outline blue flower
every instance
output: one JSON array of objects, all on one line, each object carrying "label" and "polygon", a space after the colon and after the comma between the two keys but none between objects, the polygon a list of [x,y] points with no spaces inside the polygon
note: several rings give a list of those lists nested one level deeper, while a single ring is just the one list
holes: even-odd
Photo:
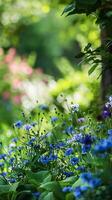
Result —
[{"label": "blue flower", "polygon": [[76,165],[79,161],[80,160],[76,157],[70,159],[70,163],[73,165]]},{"label": "blue flower", "polygon": [[7,180],[11,183],[15,183],[16,181],[16,179],[15,178],[11,178]]},{"label": "blue flower", "polygon": [[51,121],[52,123],[57,121],[58,119],[58,117],[54,116],[52,118],[51,116]]},{"label": "blue flower", "polygon": [[49,162],[49,157],[44,155],[40,157],[39,161],[43,164],[48,164]]},{"label": "blue flower", "polygon": [[67,186],[63,188],[62,191],[65,192],[71,192],[72,191],[72,187],[71,186]]},{"label": "blue flower", "polygon": [[93,177],[93,175],[89,172],[85,172],[86,173],[82,173],[80,176],[83,181],[84,182],[88,183],[90,187],[94,188],[100,185],[101,185],[101,179],[99,178]]},{"label": "blue flower", "polygon": [[102,182],[100,178],[93,178],[89,181],[89,185],[93,188],[100,186]]},{"label": "blue flower", "polygon": [[82,154],[85,154],[91,149],[91,145],[82,145],[81,150],[82,148]]},{"label": "blue flower", "polygon": [[24,127],[25,130],[29,131],[32,127],[33,126],[29,124],[25,124]]},{"label": "blue flower", "polygon": [[28,145],[33,145],[36,139],[35,137],[32,137],[28,143]]},{"label": "blue flower", "polygon": [[80,198],[82,194],[80,186],[79,186],[75,188],[74,191],[74,195],[76,198]]},{"label": "blue flower", "polygon": [[12,142],[15,142],[15,144],[18,140],[18,138],[14,138],[13,137]]},{"label": "blue flower", "polygon": [[65,156],[68,156],[72,154],[73,152],[73,148],[68,148],[65,152]]},{"label": "blue flower", "polygon": [[75,174],[72,172],[63,172],[63,174],[67,177],[73,176]]},{"label": "blue flower", "polygon": [[108,130],[108,135],[111,136],[112,136],[112,129]]},{"label": "blue flower", "polygon": [[9,163],[12,165],[15,159],[13,156],[11,159],[10,157]]},{"label": "blue flower", "polygon": [[110,108],[104,107],[104,109],[102,113],[102,117],[105,119],[111,116],[111,113],[109,109]]},{"label": "blue flower", "polygon": [[3,167],[4,165],[4,163],[2,162],[0,162],[0,167]]},{"label": "blue flower", "polygon": [[83,123],[85,120],[85,118],[81,117],[82,118],[78,118],[77,122],[79,123]]},{"label": "blue flower", "polygon": [[17,128],[21,128],[23,124],[23,122],[21,121],[16,121],[18,122],[14,123],[14,126]]},{"label": "blue flower", "polygon": [[88,182],[92,179],[92,175],[91,172],[85,172],[81,174],[80,177],[83,181],[84,182]]},{"label": "blue flower", "polygon": [[4,177],[8,174],[6,172],[2,172],[0,175]]},{"label": "blue flower", "polygon": [[32,195],[37,199],[38,199],[41,193],[39,192],[33,192]]},{"label": "blue flower", "polygon": [[5,154],[0,154],[0,159],[5,159],[7,155]]},{"label": "blue flower", "polygon": [[40,104],[42,105],[39,105],[39,108],[42,110],[48,110],[48,106],[44,104]]},{"label": "blue flower", "polygon": [[58,156],[54,154],[51,154],[49,157],[49,161],[52,161],[57,160]]},{"label": "blue flower", "polygon": [[24,165],[27,165],[29,163],[29,159],[28,161],[27,159],[23,161]]},{"label": "blue flower", "polygon": [[78,112],[79,110],[79,104],[75,104],[71,106],[71,110],[74,114],[74,112]]},{"label": "blue flower", "polygon": [[84,166],[80,166],[76,168],[76,170],[83,171],[85,171],[85,167]]},{"label": "blue flower", "polygon": [[85,144],[86,145],[92,144],[93,142],[93,137],[90,135],[86,134],[86,135],[82,137],[81,143]]},{"label": "blue flower", "polygon": [[111,137],[106,138],[108,139],[103,139],[99,141],[99,143],[95,145],[94,150],[95,153],[104,153],[106,151],[110,150],[112,147],[112,141]]},{"label": "blue flower", "polygon": [[74,195],[76,198],[80,198],[83,194],[85,192],[89,189],[88,188],[87,186],[79,186],[75,188],[74,191]]},{"label": "blue flower", "polygon": [[68,127],[67,127],[65,131],[67,134],[74,134],[75,132],[72,125]]}]

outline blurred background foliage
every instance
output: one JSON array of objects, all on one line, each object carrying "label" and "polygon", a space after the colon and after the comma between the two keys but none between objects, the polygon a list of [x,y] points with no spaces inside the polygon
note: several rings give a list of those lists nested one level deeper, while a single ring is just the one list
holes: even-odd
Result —
[{"label": "blurred background foliage", "polygon": [[0,122],[1,132],[3,132],[3,128],[14,123],[19,118],[21,110],[33,110],[37,105],[37,98],[40,104],[54,104],[59,99],[59,95],[62,93],[67,96],[68,99],[80,104],[86,110],[92,103],[94,99],[99,98],[98,89],[100,80],[97,79],[99,72],[94,72],[90,78],[88,75],[88,70],[90,66],[84,64],[80,58],[76,59],[75,57],[87,43],[91,43],[96,48],[100,42],[99,37],[100,33],[98,27],[95,23],[95,15],[88,18],[83,15],[68,18],[61,16],[64,6],[70,1],[56,0],[16,0],[0,0],[0,105],[1,109],[0,114]]}]

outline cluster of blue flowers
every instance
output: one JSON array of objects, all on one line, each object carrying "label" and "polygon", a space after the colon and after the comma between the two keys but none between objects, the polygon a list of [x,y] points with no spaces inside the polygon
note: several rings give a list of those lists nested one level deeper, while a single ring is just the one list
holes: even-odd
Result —
[{"label": "cluster of blue flowers", "polygon": [[[109,125],[103,126],[107,121],[105,118],[107,119],[106,112],[105,113],[104,121],[102,122],[93,122],[89,124],[88,120],[86,120],[87,116],[85,117],[79,113],[79,105],[71,105],[70,113],[66,114],[60,121],[60,116],[54,115],[48,117],[50,126],[45,125],[46,131],[36,122],[26,123],[26,124],[19,120],[14,125],[15,129],[22,132],[22,138],[16,137],[11,140],[11,144],[6,148],[7,153],[0,153],[0,172],[1,176],[5,178],[9,183],[13,183],[21,180],[22,179],[26,178],[26,171],[36,172],[46,170],[50,171],[53,176],[54,180],[57,180],[61,182],[62,192],[66,194],[71,192],[75,198],[79,198],[85,195],[87,191],[95,190],[105,184],[105,181],[102,179],[104,171],[102,162],[99,162],[100,159],[105,158],[105,163],[106,161],[110,167],[112,163],[111,155],[112,151],[112,129],[110,121]],[[112,102],[112,97],[105,106],[109,111],[111,114]],[[73,182],[68,183],[64,182],[64,188],[63,185],[63,181],[72,176],[75,177]],[[32,194],[35,199],[38,199],[40,195],[40,191],[33,191]],[[74,186],[75,179],[80,180],[78,185]],[[48,109],[45,107],[41,107],[42,111]],[[105,127],[109,127],[107,131]],[[109,117],[112,115],[108,115]]]}]

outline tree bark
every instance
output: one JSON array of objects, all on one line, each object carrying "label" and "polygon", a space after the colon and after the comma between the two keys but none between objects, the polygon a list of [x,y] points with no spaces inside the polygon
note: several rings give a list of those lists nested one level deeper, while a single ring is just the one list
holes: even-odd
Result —
[{"label": "tree bark", "polygon": [[[105,101],[106,97],[106,96],[108,93],[112,93],[112,66],[112,58],[108,56],[106,58],[106,55],[103,55],[102,58],[102,71],[101,86],[101,95],[102,101]],[[112,26],[110,22],[110,26],[101,27],[101,44],[104,48],[106,46],[108,41],[109,41],[109,38],[112,38]],[[110,46],[108,48],[107,47],[105,52],[108,54],[109,53],[112,57],[112,41],[110,41]]]}]

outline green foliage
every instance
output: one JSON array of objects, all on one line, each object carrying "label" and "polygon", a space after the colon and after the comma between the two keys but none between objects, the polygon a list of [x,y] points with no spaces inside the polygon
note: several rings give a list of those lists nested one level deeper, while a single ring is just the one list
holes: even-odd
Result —
[{"label": "green foliage", "polygon": [[[107,32],[107,38],[103,39],[105,40],[105,45],[103,45],[97,48],[93,51],[91,49],[91,45],[85,47],[85,54],[84,52],[80,53],[77,57],[83,56],[87,56],[85,59],[87,62],[88,60],[93,62],[93,66],[91,68],[88,73],[90,74],[96,69],[98,64],[101,63],[102,63],[101,57],[103,58],[103,62],[106,58],[108,61],[108,62],[112,61],[111,50],[111,46],[112,45],[108,46],[108,40],[109,40],[111,44],[111,38],[108,38],[111,32],[111,28],[112,18],[111,12],[112,8],[112,1],[104,0],[95,0],[91,1],[87,0],[75,0],[75,1],[67,6],[64,10],[62,14],[66,14],[68,16],[74,14],[84,14],[89,15],[94,13],[96,17],[96,23],[99,24],[102,31],[106,30]],[[104,65],[102,68],[102,71],[106,70],[107,66],[104,69]]]}]

